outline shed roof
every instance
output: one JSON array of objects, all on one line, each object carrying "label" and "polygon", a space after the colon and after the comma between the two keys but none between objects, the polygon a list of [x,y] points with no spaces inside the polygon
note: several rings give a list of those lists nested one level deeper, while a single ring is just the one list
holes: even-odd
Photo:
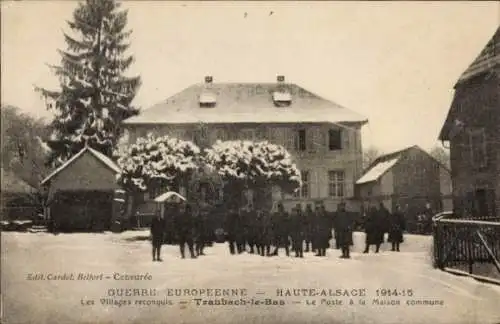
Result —
[{"label": "shed roof", "polygon": [[399,161],[399,157],[384,161],[382,161],[376,164],[369,169],[368,170],[361,178],[356,181],[356,184],[361,184],[370,182],[378,180],[379,178],[389,170]]},{"label": "shed roof", "polygon": [[[212,83],[208,84],[200,83],[191,86],[144,111],[139,115],[125,120],[123,124],[178,124],[207,123],[261,123],[326,122],[330,123],[355,122],[363,124],[367,122],[366,117],[310,92],[294,84],[260,83]],[[273,99],[273,94],[277,91],[286,91],[291,99],[291,103],[285,107],[277,107]],[[200,95],[208,89],[215,97],[215,106],[211,108],[200,107]]]},{"label": "shed roof", "polygon": [[72,157],[62,165],[50,174],[44,179],[43,179],[41,183],[42,185],[46,183],[59,173],[64,170],[75,161],[80,158],[83,154],[87,152],[91,154],[104,164],[108,168],[117,173],[121,173],[121,170],[115,162],[105,155],[90,147],[86,146],[86,147]]},{"label": "shed roof", "polygon": [[14,173],[10,171],[5,170],[1,167],[1,193],[14,193],[19,194],[28,193],[32,193],[36,191],[36,188],[35,188],[19,177]]}]

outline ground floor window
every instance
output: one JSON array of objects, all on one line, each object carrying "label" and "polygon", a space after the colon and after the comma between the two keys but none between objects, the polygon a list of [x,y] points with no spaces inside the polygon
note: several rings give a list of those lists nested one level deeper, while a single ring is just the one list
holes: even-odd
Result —
[{"label": "ground floor window", "polygon": [[328,196],[331,198],[340,198],[344,197],[345,193],[345,172],[342,170],[332,170],[328,172]]}]

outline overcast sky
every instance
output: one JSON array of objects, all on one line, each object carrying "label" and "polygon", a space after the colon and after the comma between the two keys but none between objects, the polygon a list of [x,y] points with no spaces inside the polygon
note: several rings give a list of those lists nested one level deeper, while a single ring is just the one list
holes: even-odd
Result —
[{"label": "overcast sky", "polygon": [[[360,113],[370,119],[363,131],[364,147],[374,145],[387,152],[416,144],[428,150],[438,144],[436,140],[452,99],[454,83],[490,39],[500,22],[500,2],[289,2],[215,2],[211,3],[126,1],[122,7],[129,9],[129,28],[133,29],[130,52],[137,58],[130,73],[141,74],[143,84],[134,103],[145,109],[194,83],[202,81],[205,75],[213,75],[215,82],[235,81],[248,82],[274,82],[277,74],[285,75],[287,80]],[[33,90],[34,84],[50,87],[58,84],[46,65],[60,63],[56,48],[64,48],[62,30],[68,30],[65,20],[70,18],[76,1],[17,1],[2,2],[1,37],[2,45],[1,68],[1,103],[14,105],[36,116],[50,116],[39,97]]]}]

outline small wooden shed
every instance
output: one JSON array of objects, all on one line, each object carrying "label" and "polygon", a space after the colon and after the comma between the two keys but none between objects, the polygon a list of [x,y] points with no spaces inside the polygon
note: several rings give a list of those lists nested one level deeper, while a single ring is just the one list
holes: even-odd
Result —
[{"label": "small wooden shed", "polygon": [[121,171],[115,162],[105,155],[89,147],[85,147],[42,181],[42,186],[46,186],[48,194],[46,213],[46,218],[52,220],[56,230],[69,231],[100,231],[110,229],[113,211],[113,200],[115,190],[120,189],[116,181],[116,175]]}]

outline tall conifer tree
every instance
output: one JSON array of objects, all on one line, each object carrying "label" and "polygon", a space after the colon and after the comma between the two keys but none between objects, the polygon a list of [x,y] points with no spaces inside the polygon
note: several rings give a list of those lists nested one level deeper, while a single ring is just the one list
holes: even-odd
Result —
[{"label": "tall conifer tree", "polygon": [[53,152],[48,162],[51,166],[61,164],[87,145],[111,157],[121,133],[120,125],[121,121],[138,113],[138,109],[131,105],[141,82],[139,76],[131,77],[124,75],[135,59],[125,53],[129,47],[128,39],[132,31],[126,30],[127,20],[127,10],[120,10],[120,4],[113,0],[88,0],[79,4],[73,13],[72,21],[67,21],[72,33],[63,33],[67,47],[66,51],[60,50],[61,64],[57,66],[50,66],[59,80],[60,90],[54,91],[37,87],[45,101],[48,109],[54,111],[55,116],[51,124],[52,135],[48,143]]}]

